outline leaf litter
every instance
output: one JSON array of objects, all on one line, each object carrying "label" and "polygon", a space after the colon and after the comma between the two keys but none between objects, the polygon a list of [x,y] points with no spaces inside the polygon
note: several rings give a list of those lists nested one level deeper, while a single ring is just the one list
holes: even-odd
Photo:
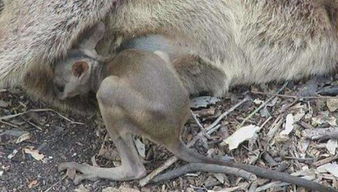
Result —
[{"label": "leaf litter", "polygon": [[[193,112],[200,124],[199,126],[194,119],[189,120],[182,136],[183,140],[188,143],[197,138],[193,148],[209,156],[230,156],[239,162],[248,163],[262,167],[286,171],[292,174],[305,177],[328,186],[337,186],[337,149],[338,130],[336,121],[337,113],[336,98],[322,97],[318,95],[313,96],[313,89],[309,99],[300,97],[298,93],[302,87],[302,82],[297,82],[280,89],[284,85],[271,83],[263,86],[239,87],[234,88],[226,98],[202,98],[194,104]],[[111,141],[103,142],[106,132],[100,120],[93,120],[88,117],[78,116],[61,112],[66,119],[50,111],[40,112],[42,121],[36,114],[23,119],[23,114],[30,110],[50,107],[42,103],[37,103],[22,95],[21,91],[13,92],[8,91],[0,93],[9,106],[1,109],[0,114],[3,118],[0,129],[7,131],[13,129],[12,121],[20,122],[20,130],[27,132],[11,139],[4,135],[0,136],[0,141],[6,144],[0,146],[0,151],[4,151],[4,158],[0,160],[0,165],[8,167],[17,176],[12,176],[3,168],[1,186],[6,186],[7,191],[17,190],[22,191],[27,185],[27,180],[33,182],[32,191],[43,191],[50,188],[50,191],[73,191],[82,187],[74,186],[68,179],[61,179],[62,175],[58,174],[56,168],[57,164],[65,161],[90,162],[90,158],[101,150],[97,163],[100,167],[113,167],[112,159],[117,159],[109,154],[116,150]],[[286,191],[303,190],[299,187],[291,186],[287,184],[259,178],[255,181],[246,180],[242,178],[220,173],[193,173],[162,183],[151,183],[141,188],[137,182],[114,182],[104,181],[84,183],[82,189],[105,191],[133,190],[138,191],[241,191],[256,190],[275,191],[282,190]],[[172,155],[162,147],[140,139],[136,143],[138,151],[144,158],[145,164],[149,173],[162,165]],[[230,112],[225,113],[243,98],[248,89],[252,98]],[[184,162],[175,160],[167,169],[172,169],[183,166]],[[55,139],[55,126],[65,127],[61,136]],[[41,160],[53,156],[53,161],[46,165]],[[89,122],[88,125],[78,124],[71,122]],[[201,134],[203,129],[212,128],[205,134]],[[26,122],[28,121],[39,126],[41,130]],[[101,133],[97,134],[95,127],[99,127]],[[248,132],[238,134],[245,128]],[[165,173],[166,169],[162,169],[159,174]],[[278,140],[283,135],[286,139]],[[38,184],[33,185],[36,179]],[[27,154],[32,157],[27,159]],[[338,81],[334,79],[332,83]],[[7,157],[12,154],[12,158]],[[23,151],[26,155],[19,152]]]}]

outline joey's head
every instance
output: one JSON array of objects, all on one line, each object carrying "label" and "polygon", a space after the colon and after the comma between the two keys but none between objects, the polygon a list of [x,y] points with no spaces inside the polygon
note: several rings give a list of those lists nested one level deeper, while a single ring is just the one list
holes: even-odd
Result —
[{"label": "joey's head", "polygon": [[91,85],[90,80],[91,82],[92,69],[97,62],[97,61],[87,58],[71,58],[59,63],[55,66],[54,75],[54,79],[55,93],[57,94],[58,98],[62,100],[68,98],[75,97],[73,96],[83,95],[87,93],[91,90]]}]

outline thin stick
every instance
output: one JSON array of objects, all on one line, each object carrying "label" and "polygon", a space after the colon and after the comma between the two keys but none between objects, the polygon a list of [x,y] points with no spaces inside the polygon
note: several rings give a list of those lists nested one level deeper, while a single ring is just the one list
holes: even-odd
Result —
[{"label": "thin stick", "polygon": [[256,181],[252,182],[252,183],[248,191],[249,192],[256,192],[256,191],[258,185],[257,181]]},{"label": "thin stick", "polygon": [[[273,96],[269,98],[257,108],[245,118],[239,126],[240,127],[241,127],[250,119],[258,112],[264,107],[272,100],[277,96]],[[283,91],[284,90],[288,83],[287,81],[277,92],[278,95],[281,91]]]},{"label": "thin stick", "polygon": [[210,136],[205,129],[203,125],[202,125],[197,117],[197,116],[191,109],[191,113],[193,118],[197,124],[200,128],[200,130],[203,134],[203,135],[209,139],[210,139]]},{"label": "thin stick", "polygon": [[273,189],[279,187],[287,186],[291,184],[283,182],[276,181],[274,182],[272,182],[263,186],[257,188],[256,191],[257,192],[263,191],[267,191],[269,189]]},{"label": "thin stick", "polygon": [[196,114],[191,110],[190,109],[193,118],[197,124],[199,126],[201,130],[204,130],[205,129],[198,119]]},{"label": "thin stick", "polygon": [[208,135],[210,135],[216,131],[221,127],[221,125],[217,125],[211,129],[210,128],[207,132]]},{"label": "thin stick", "polygon": [[[178,159],[178,158],[174,156],[167,160],[166,161],[166,162],[139,181],[140,186],[144,186],[149,183],[152,179],[175,163]],[[188,141],[187,147],[191,147],[192,146],[205,134],[203,130],[208,131],[208,129],[202,129],[189,143]],[[247,97],[245,98],[227,111],[222,114],[223,118],[230,113],[240,106],[240,105],[249,100]],[[218,118],[213,124],[217,125],[218,123],[222,118]],[[213,128],[214,127],[208,126],[209,130]],[[212,128],[209,128],[210,127]]]},{"label": "thin stick", "polygon": [[318,128],[309,130],[307,129],[302,131],[302,134],[305,138],[313,140],[317,140],[332,139],[338,139],[338,128],[336,127],[332,127],[334,128]]},{"label": "thin stick", "polygon": [[245,98],[238,103],[222,114],[210,125],[206,128],[206,132],[207,131],[213,128],[224,118],[229,114],[239,107],[241,105],[247,101],[251,99],[250,98],[246,96]]},{"label": "thin stick", "polygon": [[41,127],[33,123],[28,120],[25,120],[25,122],[26,122],[37,129],[41,131],[43,130]]},{"label": "thin stick", "polygon": [[299,99],[336,99],[336,97],[324,96],[307,96],[303,97],[299,96],[289,95],[283,94],[269,93],[257,91],[251,91],[252,94],[265,95],[275,96],[280,97],[288,98]]},{"label": "thin stick", "polygon": [[318,167],[325,164],[329,163],[338,159],[338,154],[337,154],[334,156],[330,157],[317,161],[312,164],[317,167]]},{"label": "thin stick", "polygon": [[51,186],[47,189],[43,192],[48,192],[54,187],[57,185],[66,178],[67,178],[67,175],[66,175],[62,177],[61,180],[58,181]]},{"label": "thin stick", "polygon": [[261,129],[273,118],[271,116],[269,117],[260,125],[260,129]]},{"label": "thin stick", "polygon": [[20,127],[16,125],[2,120],[0,120],[0,123],[11,126],[15,128],[19,128]]},{"label": "thin stick", "polygon": [[73,121],[68,118],[64,116],[58,112],[52,109],[30,109],[32,110],[28,110],[24,112],[10,115],[0,117],[0,121],[4,120],[8,120],[16,117],[21,116],[28,113],[33,112],[53,112],[57,114],[57,115],[73,124],[83,125],[85,123],[77,122]]},{"label": "thin stick", "polygon": [[142,187],[149,183],[152,179],[162,172],[168,168],[178,160],[177,157],[173,156],[174,157],[169,158],[166,162],[156,169],[149,174],[144,178],[139,181],[140,186]]},{"label": "thin stick", "polygon": [[212,164],[196,163],[190,163],[188,164],[183,166],[165,173],[154,178],[152,182],[158,182],[167,180],[179,177],[180,176],[188,173],[204,171],[203,172],[221,173],[233,175],[245,178],[246,180],[253,181],[257,179],[256,175],[253,174],[240,169],[229,167]]}]

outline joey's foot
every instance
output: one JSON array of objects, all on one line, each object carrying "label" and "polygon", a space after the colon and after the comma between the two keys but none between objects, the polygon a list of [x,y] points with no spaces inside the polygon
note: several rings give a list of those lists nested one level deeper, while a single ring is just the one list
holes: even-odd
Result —
[{"label": "joey's foot", "polygon": [[75,173],[75,176],[70,176],[68,175],[69,178],[73,180],[74,184],[77,185],[83,180],[89,180],[94,181],[98,179],[99,178],[97,174],[96,173],[95,168],[99,168],[98,167],[94,167],[87,164],[81,164],[74,162],[64,162],[66,163],[62,163],[58,166],[58,170],[59,172],[66,171],[74,170],[81,173]]},{"label": "joey's foot", "polygon": [[126,181],[130,180],[139,179],[145,176],[146,175],[146,171],[143,165],[141,164],[132,164],[128,163],[123,166],[124,165],[118,167],[108,168],[103,168],[99,167],[91,166],[87,164],[81,164],[74,162],[64,162],[66,163],[62,163],[57,167],[60,172],[65,170],[70,171],[77,171],[78,173],[73,174],[69,174],[70,178],[73,179],[74,184],[78,184],[83,180],[89,180],[94,181],[101,178],[106,179],[118,181]]}]

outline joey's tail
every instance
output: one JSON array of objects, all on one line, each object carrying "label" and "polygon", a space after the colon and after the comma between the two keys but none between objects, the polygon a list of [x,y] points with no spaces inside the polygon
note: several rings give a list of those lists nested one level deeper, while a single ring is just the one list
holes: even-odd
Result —
[{"label": "joey's tail", "polygon": [[193,163],[201,163],[212,164],[223,165],[225,166],[239,168],[254,174],[260,177],[275,180],[281,181],[293,184],[307,188],[312,190],[324,192],[338,192],[338,191],[330,187],[327,187],[318,183],[298,177],[289,175],[289,174],[259,167],[255,166],[238,163],[228,160],[224,161],[210,158],[204,156],[187,148],[181,141],[173,147],[167,147],[172,152],[179,158],[188,162]]}]

